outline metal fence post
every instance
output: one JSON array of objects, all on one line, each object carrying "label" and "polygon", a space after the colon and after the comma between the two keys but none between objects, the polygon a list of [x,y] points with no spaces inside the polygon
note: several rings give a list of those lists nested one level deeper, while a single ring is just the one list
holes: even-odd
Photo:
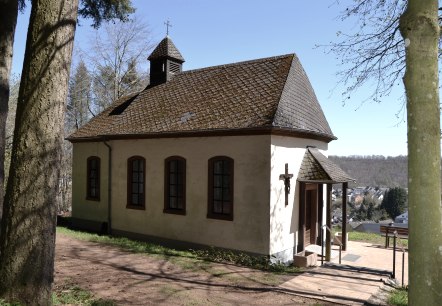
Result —
[{"label": "metal fence post", "polygon": [[395,278],[395,269],[396,253],[396,245],[397,231],[394,232],[393,241],[394,242],[393,249],[393,270],[392,277]]},{"label": "metal fence post", "polygon": [[321,266],[323,265],[324,261],[324,249],[323,234],[323,227],[321,227],[320,235],[321,243]]},{"label": "metal fence post", "polygon": [[402,287],[404,287],[404,264],[405,254],[405,250],[402,250]]}]

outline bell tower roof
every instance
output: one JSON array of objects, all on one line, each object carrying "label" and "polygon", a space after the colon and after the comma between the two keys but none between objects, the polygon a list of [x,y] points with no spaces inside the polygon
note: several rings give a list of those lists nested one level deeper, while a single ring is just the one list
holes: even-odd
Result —
[{"label": "bell tower roof", "polygon": [[172,41],[169,36],[166,36],[158,45],[147,59],[150,61],[158,59],[166,59],[164,58],[175,60],[181,63],[185,61],[183,57]]}]

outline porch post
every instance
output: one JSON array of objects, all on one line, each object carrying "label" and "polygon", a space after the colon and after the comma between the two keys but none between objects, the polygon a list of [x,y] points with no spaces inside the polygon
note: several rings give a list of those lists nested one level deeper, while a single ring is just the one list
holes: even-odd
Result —
[{"label": "porch post", "polygon": [[300,183],[300,192],[299,219],[298,241],[298,248],[297,253],[304,251],[305,247],[304,237],[305,231],[305,183],[301,182]]},{"label": "porch post", "polygon": [[343,245],[342,250],[345,251],[347,250],[347,238],[346,240],[347,234],[347,194],[348,182],[344,182],[343,184],[342,203],[342,240]]},{"label": "porch post", "polygon": [[[331,207],[332,197],[331,199],[332,193],[332,184],[327,184],[326,205],[326,224],[329,229],[331,229]],[[326,252],[325,256],[326,261],[330,261],[331,259],[331,234],[329,230],[326,230]]]},{"label": "porch post", "polygon": [[322,245],[322,241],[319,240],[324,238],[323,231],[323,225],[324,225],[323,221],[323,217],[324,201],[323,197],[324,184],[318,184],[318,209],[317,214],[318,226],[317,224],[318,229],[317,233],[319,237],[316,240],[317,244],[319,241],[319,245]]}]

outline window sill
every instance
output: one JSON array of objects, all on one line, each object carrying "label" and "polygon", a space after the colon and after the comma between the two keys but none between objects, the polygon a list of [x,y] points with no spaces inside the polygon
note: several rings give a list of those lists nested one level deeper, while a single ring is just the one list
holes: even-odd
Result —
[{"label": "window sill", "polygon": [[182,215],[186,215],[186,210],[182,209],[183,210],[179,209],[163,209],[163,213],[171,214]]},{"label": "window sill", "polygon": [[233,215],[218,214],[214,213],[208,213],[207,216],[207,218],[211,219],[215,219],[229,221],[233,221]]},{"label": "window sill", "polygon": [[141,210],[145,210],[145,206],[143,205],[144,206],[130,205],[129,204],[125,207],[128,209]]}]

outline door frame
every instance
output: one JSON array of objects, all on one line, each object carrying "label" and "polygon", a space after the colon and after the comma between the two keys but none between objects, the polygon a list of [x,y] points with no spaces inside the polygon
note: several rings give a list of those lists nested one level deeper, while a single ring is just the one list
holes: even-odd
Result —
[{"label": "door frame", "polygon": [[[319,234],[322,227],[323,211],[323,192],[322,183],[308,183],[300,182],[300,196],[299,217],[299,221],[298,242],[297,251],[300,252],[304,251],[306,246],[310,244],[320,244],[320,235]],[[313,203],[306,203],[309,199],[307,193],[312,191],[316,191],[315,196],[309,200]],[[311,209],[310,220],[306,220],[306,215],[308,205]],[[306,225],[310,223],[310,237],[305,236],[307,230]],[[305,241],[309,238],[309,241]]]}]

